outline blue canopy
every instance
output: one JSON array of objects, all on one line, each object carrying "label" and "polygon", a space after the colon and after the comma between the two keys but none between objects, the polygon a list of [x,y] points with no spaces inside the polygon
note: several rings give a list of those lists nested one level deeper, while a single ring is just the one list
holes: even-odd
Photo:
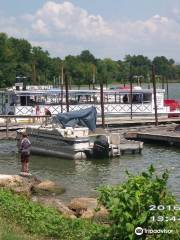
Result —
[{"label": "blue canopy", "polygon": [[92,106],[92,107],[84,109],[77,111],[73,111],[65,113],[60,113],[56,115],[55,119],[63,125],[63,127],[74,127],[78,125],[79,126],[83,126],[88,127],[91,131],[95,131],[96,127],[97,112],[95,107]]}]

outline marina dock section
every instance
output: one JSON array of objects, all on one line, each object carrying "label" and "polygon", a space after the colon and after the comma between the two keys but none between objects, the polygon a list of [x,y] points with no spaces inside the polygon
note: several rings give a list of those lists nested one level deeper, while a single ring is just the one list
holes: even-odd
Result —
[{"label": "marina dock section", "polygon": [[180,131],[176,131],[175,129],[177,125],[175,124],[171,124],[167,125],[154,127],[152,127],[141,129],[136,129],[128,131],[125,135],[126,138],[132,140],[137,140],[145,142],[152,143],[161,144],[171,146],[180,146]]}]

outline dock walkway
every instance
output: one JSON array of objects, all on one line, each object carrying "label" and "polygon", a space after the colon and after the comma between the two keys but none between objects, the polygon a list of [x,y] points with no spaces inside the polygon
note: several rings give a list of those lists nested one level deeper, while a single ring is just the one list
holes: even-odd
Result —
[{"label": "dock walkway", "polygon": [[125,136],[128,139],[134,139],[139,140],[145,142],[157,143],[172,146],[180,146],[180,131],[175,131],[175,126],[177,125],[167,125],[169,126],[156,127],[147,129],[147,128],[142,129],[139,131],[132,131],[132,130],[126,133]]}]

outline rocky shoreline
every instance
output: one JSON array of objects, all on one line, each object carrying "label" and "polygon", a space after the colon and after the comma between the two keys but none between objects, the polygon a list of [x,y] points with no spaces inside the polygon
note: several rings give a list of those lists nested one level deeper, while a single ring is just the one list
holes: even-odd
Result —
[{"label": "rocky shoreline", "polygon": [[31,200],[29,201],[37,202],[43,205],[48,207],[52,207],[58,210],[64,217],[73,219],[76,218],[91,219],[101,223],[107,223],[109,214],[108,210],[103,206],[99,204],[97,198],[87,198],[89,197],[73,198],[68,205],[66,204],[59,199],[59,195],[65,192],[65,188],[59,184],[55,182],[48,180],[44,180],[42,181],[33,176],[24,177],[19,175],[6,175],[0,174],[0,188],[8,189],[19,195],[23,195]]}]

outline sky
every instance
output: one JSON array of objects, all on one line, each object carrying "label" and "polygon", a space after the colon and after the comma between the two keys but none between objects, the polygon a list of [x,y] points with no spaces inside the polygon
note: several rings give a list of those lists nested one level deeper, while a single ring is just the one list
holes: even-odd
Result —
[{"label": "sky", "polygon": [[66,1],[60,0],[0,0],[0,32],[4,32],[13,37],[29,40],[33,46],[41,46],[44,50],[48,50],[51,56],[63,58],[68,55],[78,55],[84,50],[88,50],[97,58],[111,58],[117,60],[123,60],[126,54],[137,55],[141,54],[152,59],[156,56],[165,56],[168,58],[173,58],[176,62],[180,63],[180,0],[68,0]]}]

